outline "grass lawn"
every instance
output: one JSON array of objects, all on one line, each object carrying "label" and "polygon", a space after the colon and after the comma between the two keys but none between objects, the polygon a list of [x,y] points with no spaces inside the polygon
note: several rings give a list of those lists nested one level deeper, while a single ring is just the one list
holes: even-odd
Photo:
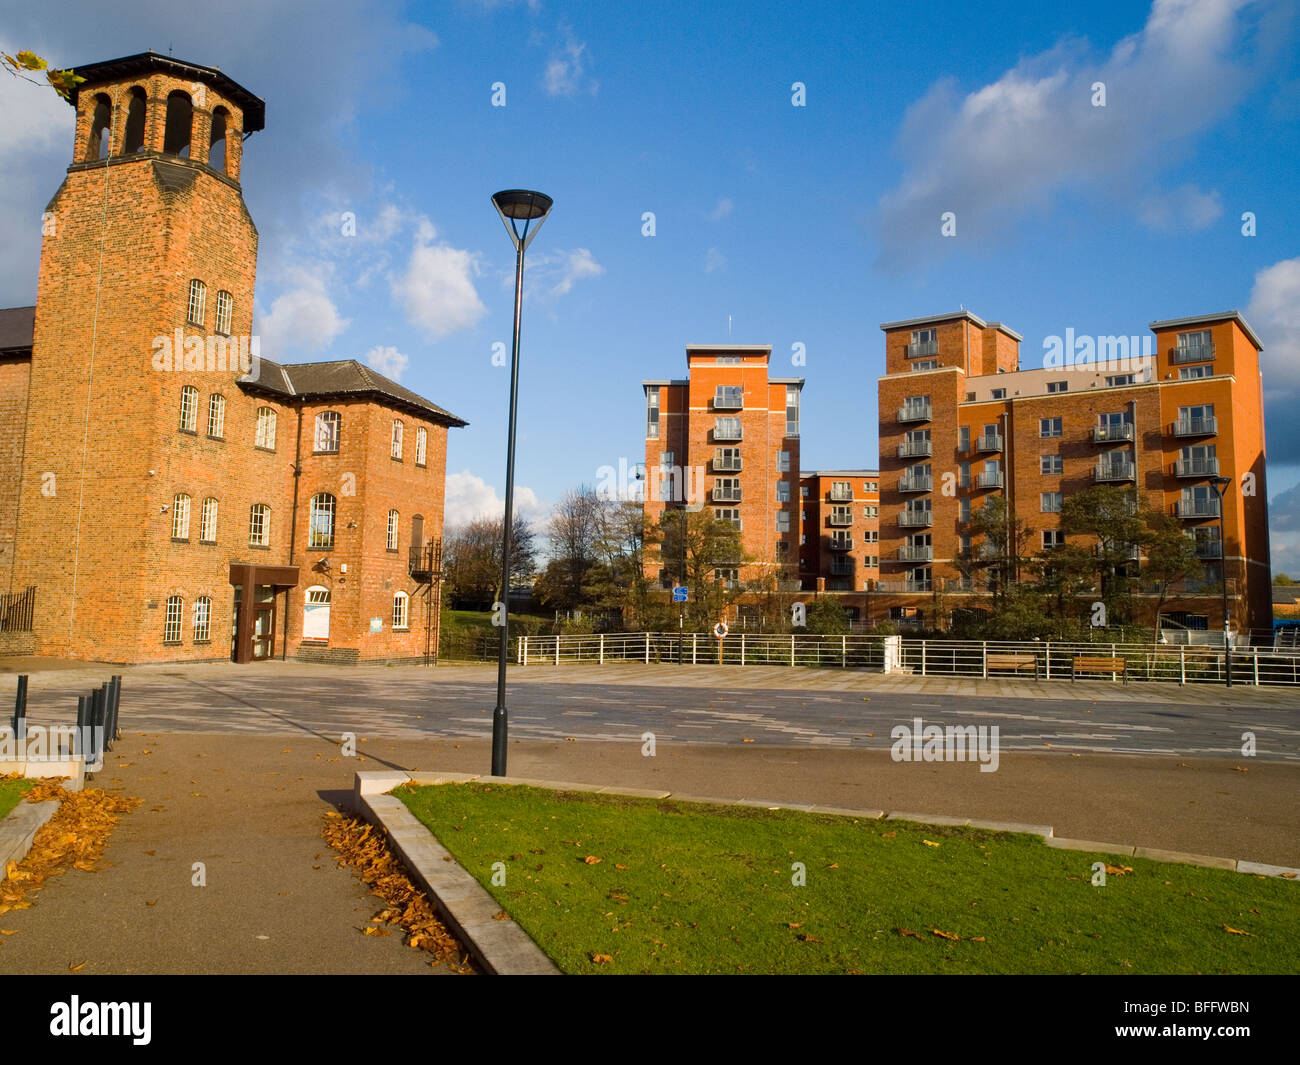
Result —
[{"label": "grass lawn", "polygon": [[[739,807],[720,807],[508,786],[450,785],[399,788],[394,792],[567,973],[1294,973],[1300,970],[1300,884],[1205,868],[1052,849],[1030,836]],[[1101,859],[1131,872],[1108,875],[1105,886],[1092,887],[1092,863]],[[505,885],[492,885],[494,862],[504,870]],[[807,883],[795,887],[796,863],[802,863]]]},{"label": "grass lawn", "polygon": [[[35,779],[19,778],[15,779],[0,779],[0,818],[5,817],[21,799],[22,795],[37,783]],[[0,877],[4,872],[0,870]]]}]

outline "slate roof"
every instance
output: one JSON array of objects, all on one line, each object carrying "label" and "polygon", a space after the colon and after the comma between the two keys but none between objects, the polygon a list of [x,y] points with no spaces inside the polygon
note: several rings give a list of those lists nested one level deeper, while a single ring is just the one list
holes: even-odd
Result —
[{"label": "slate roof", "polygon": [[0,309],[0,352],[13,354],[30,353],[33,341],[35,306]]}]

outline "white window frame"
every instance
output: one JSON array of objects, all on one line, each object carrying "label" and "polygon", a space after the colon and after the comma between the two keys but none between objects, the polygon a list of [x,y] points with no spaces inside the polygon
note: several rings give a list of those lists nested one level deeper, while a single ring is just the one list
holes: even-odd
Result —
[{"label": "white window frame", "polygon": [[201,596],[196,599],[193,617],[193,643],[208,643],[211,639],[211,611],[212,599],[207,596]]},{"label": "white window frame", "polygon": [[398,418],[393,421],[390,453],[390,457],[398,461],[402,460],[403,452],[404,423]]},{"label": "white window frame", "polygon": [[233,300],[231,293],[225,290],[218,290],[216,304],[216,311],[215,332],[222,335],[229,336],[231,331]]},{"label": "white window frame", "polygon": [[187,323],[196,325],[205,326],[206,299],[206,284],[197,278],[190,281],[187,309]]},{"label": "white window frame", "polygon": [[409,631],[409,596],[403,591],[399,591],[394,594],[393,601],[392,627],[394,631]]},{"label": "white window frame", "polygon": [[416,431],[416,439],[415,462],[417,466],[427,466],[427,429],[421,425]]},{"label": "white window frame", "polygon": [[255,503],[250,506],[249,546],[269,547],[271,507],[264,503]]},{"label": "white window frame", "polygon": [[214,497],[208,497],[203,500],[201,507],[200,534],[200,542],[209,543],[215,543],[217,538],[217,524],[219,501]]},{"label": "white window frame", "polygon": [[398,546],[399,524],[400,518],[398,510],[394,509],[389,509],[387,516],[386,550],[394,552],[398,550]]},{"label": "white window frame", "polygon": [[191,497],[184,493],[177,493],[173,499],[173,515],[172,540],[189,540],[190,509]]},{"label": "white window frame", "polygon": [[163,640],[163,644],[178,644],[182,642],[181,638],[183,617],[183,597],[176,595],[167,597]]},{"label": "white window frame", "polygon": [[330,493],[321,491],[311,498],[309,506],[309,530],[308,547],[313,550],[334,548],[335,542],[337,511],[337,498]]},{"label": "white window frame", "polygon": [[1040,493],[1040,513],[1061,513],[1063,504],[1063,492],[1047,492],[1045,493]]},{"label": "white window frame", "polygon": [[224,421],[226,406],[226,398],[220,393],[212,393],[210,397],[207,432],[208,437],[214,439],[224,439]]},{"label": "white window frame", "polygon": [[263,406],[258,408],[255,441],[255,446],[263,449],[274,451],[276,444],[277,413],[272,407]]},{"label": "white window frame", "polygon": [[197,429],[197,408],[198,388],[192,385],[184,385],[181,392],[180,423],[179,427],[182,431],[196,433]]},{"label": "white window frame", "polygon": [[341,438],[341,416],[339,412],[331,410],[318,413],[315,420],[314,452],[324,454],[336,454],[340,452]]}]

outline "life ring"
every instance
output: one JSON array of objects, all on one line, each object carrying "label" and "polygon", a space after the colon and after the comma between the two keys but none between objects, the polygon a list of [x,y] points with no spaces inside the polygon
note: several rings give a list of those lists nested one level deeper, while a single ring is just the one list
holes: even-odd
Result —
[{"label": "life ring", "polygon": [[725,622],[719,621],[714,627],[713,632],[714,636],[720,640],[724,639],[729,633],[729,628]]}]

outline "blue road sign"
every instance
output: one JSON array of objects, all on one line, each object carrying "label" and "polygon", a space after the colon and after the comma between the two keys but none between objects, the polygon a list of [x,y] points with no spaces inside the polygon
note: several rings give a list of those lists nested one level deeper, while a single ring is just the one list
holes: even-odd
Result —
[{"label": "blue road sign", "polygon": [[684,603],[688,601],[688,586],[675,586],[672,590],[672,601],[675,603]]}]

